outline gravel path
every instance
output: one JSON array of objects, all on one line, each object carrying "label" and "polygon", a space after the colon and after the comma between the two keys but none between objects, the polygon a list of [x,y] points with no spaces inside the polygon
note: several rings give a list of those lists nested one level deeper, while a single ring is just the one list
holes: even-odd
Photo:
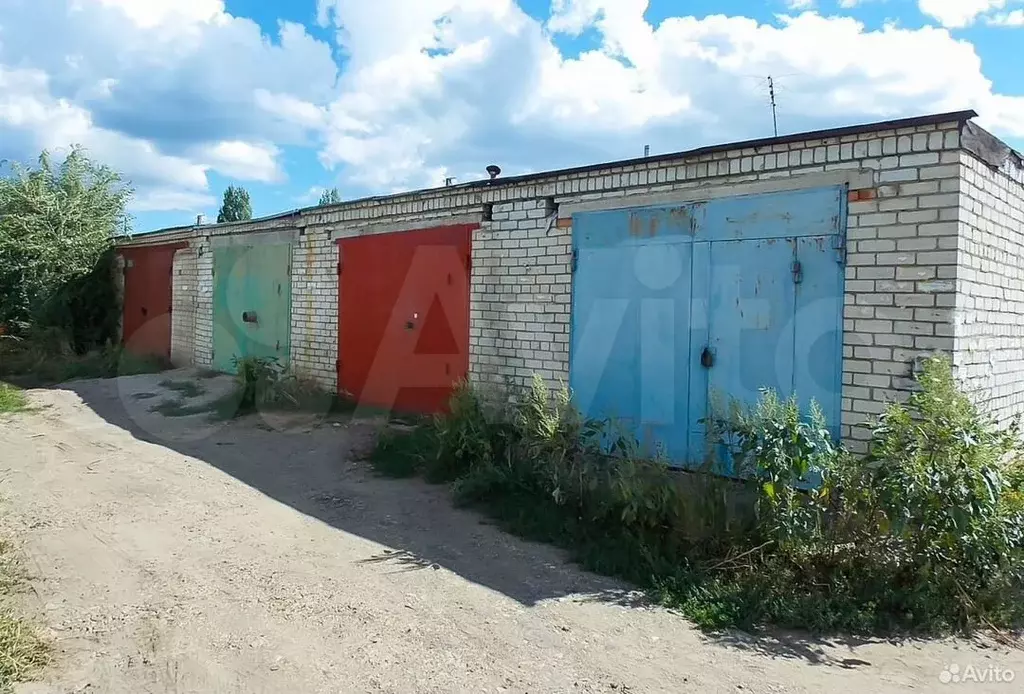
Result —
[{"label": "gravel path", "polygon": [[[637,606],[637,596],[613,581],[591,575],[565,562],[559,550],[510,538],[471,513],[453,509],[445,490],[415,481],[378,480],[359,461],[379,421],[327,422],[315,417],[253,418],[213,426],[200,417],[166,418],[148,411],[165,393],[162,375],[76,383],[29,393],[36,411],[0,417],[0,477],[8,529],[20,538],[35,590],[29,607],[46,624],[56,645],[56,662],[41,681],[20,687],[21,692],[125,693],[434,692],[932,692],[946,666],[1013,669],[1019,682],[947,685],[950,691],[1017,691],[1024,678],[1024,654],[997,646],[954,641],[886,643],[812,639],[799,636],[754,639],[741,634],[708,637],[668,611]],[[200,381],[213,397],[230,383],[220,378]]]}]

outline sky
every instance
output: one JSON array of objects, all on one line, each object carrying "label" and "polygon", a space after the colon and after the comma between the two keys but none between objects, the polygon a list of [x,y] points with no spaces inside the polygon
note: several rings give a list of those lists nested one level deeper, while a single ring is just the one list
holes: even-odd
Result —
[{"label": "sky", "polygon": [[248,188],[257,217],[315,204],[322,189],[334,187],[347,199],[485,178],[485,166],[496,163],[509,175],[639,156],[647,144],[655,154],[773,134],[767,76],[775,82],[780,134],[973,107],[981,124],[1018,149],[1024,149],[1024,74],[1018,57],[1024,36],[1024,0],[398,0],[0,0],[0,160],[33,162],[44,148],[59,153],[78,143],[95,159],[120,171],[136,190],[130,209],[138,232],[215,218],[224,188],[232,184]]}]

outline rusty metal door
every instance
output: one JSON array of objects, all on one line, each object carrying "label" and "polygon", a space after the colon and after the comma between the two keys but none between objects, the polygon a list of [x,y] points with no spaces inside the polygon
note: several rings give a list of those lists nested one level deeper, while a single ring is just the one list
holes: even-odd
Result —
[{"label": "rusty metal door", "polygon": [[338,377],[339,389],[352,395],[362,405],[412,412],[437,412],[445,409],[455,384],[467,376],[469,356],[469,279],[472,224],[341,239],[339,243],[339,348]]},{"label": "rusty metal door", "polygon": [[151,246],[129,247],[120,249],[124,264],[122,343],[127,351],[139,355],[148,355],[169,358],[171,349],[171,328],[173,261],[174,253],[186,244],[169,244]]},{"label": "rusty metal door", "polygon": [[658,447],[679,464],[701,464],[708,450],[706,419],[731,401],[753,404],[763,388],[772,388],[784,398],[794,392],[805,407],[816,400],[837,435],[841,410],[842,313],[844,276],[845,190],[838,187],[718,199],[702,203],[574,214],[574,268],[570,382],[580,407],[588,417],[617,419],[652,451]]}]

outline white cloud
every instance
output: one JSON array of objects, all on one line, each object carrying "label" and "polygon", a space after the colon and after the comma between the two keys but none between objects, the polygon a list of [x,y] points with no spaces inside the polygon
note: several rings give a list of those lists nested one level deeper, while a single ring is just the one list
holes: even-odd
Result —
[{"label": "white cloud", "polygon": [[971,24],[980,16],[990,11],[1003,8],[1007,0],[919,0],[918,5],[921,12],[939,21],[942,26],[953,28],[962,28]]},{"label": "white cloud", "polygon": [[[552,0],[551,18],[541,22],[525,13],[516,0],[318,0],[318,18],[332,31],[336,47],[317,40],[298,24],[283,22],[271,38],[252,21],[227,14],[221,0],[0,0],[0,157],[33,156],[39,147],[81,142],[130,176],[140,189],[139,209],[193,209],[210,204],[207,172],[271,183],[287,179],[282,165],[285,146],[315,147],[323,165],[354,194],[436,185],[453,174],[463,181],[484,176],[484,166],[497,162],[508,175],[640,154],[647,143],[657,152],[771,134],[765,77],[776,76],[780,128],[787,132],[944,110],[975,107],[998,135],[1024,137],[1024,96],[995,91],[972,44],[939,27],[868,29],[855,19],[804,11],[762,22],[739,16],[676,16],[654,23],[647,20],[648,0]],[[922,12],[951,28],[978,20],[1013,23],[1012,0],[964,0],[958,3],[918,0]],[[578,54],[563,54],[555,41],[584,33],[598,38],[596,47]],[[340,72],[333,55],[344,56]]]},{"label": "white cloud", "polygon": [[[222,0],[5,0],[0,18],[0,71],[30,71],[46,86],[42,91],[5,93],[9,130],[13,119],[20,118],[18,139],[0,139],[0,157],[34,158],[40,146],[58,147],[78,142],[94,150],[94,156],[123,171],[135,183],[148,209],[163,203],[179,206],[182,201],[207,192],[206,170],[245,180],[280,181],[284,176],[277,160],[280,145],[307,143],[306,130],[267,107],[267,98],[285,110],[310,101],[325,103],[332,93],[338,71],[329,45],[313,39],[300,24],[281,22],[274,37],[265,36],[255,22],[226,13]],[[51,113],[32,122],[18,113],[29,99]]]},{"label": "white cloud", "polygon": [[285,122],[294,124],[305,130],[313,130],[323,127],[326,121],[326,113],[325,109],[317,105],[297,98],[289,94],[271,93],[264,89],[258,89],[254,91],[255,102],[261,109]]},{"label": "white cloud", "polygon": [[431,0],[403,19],[383,46],[370,40],[379,29],[375,23],[400,9],[398,0],[381,0],[372,6],[345,0],[321,0],[321,15],[332,20],[353,66],[341,77],[339,95],[328,108],[321,158],[327,166],[346,166],[344,175],[377,190],[435,182],[436,170],[482,173],[484,165],[496,158],[508,173],[638,154],[647,142],[658,152],[771,133],[765,76],[777,75],[780,123],[786,131],[973,107],[1004,134],[1024,136],[1024,97],[995,94],[972,44],[933,26],[907,30],[894,25],[871,31],[850,17],[823,17],[811,11],[765,24],[742,16],[672,17],[656,25],[646,21],[647,0],[554,0],[546,31],[576,35],[592,29],[601,39],[601,47],[571,58],[561,54],[539,24],[509,1]]},{"label": "white cloud", "polygon": [[[224,0],[97,0],[101,6],[115,8],[123,13],[139,26],[146,28],[151,28],[165,24],[178,25],[182,23],[196,23],[213,21],[221,17],[224,11]],[[77,0],[79,5],[89,2],[89,0]]]},{"label": "white cloud", "polygon": [[1009,12],[999,13],[986,19],[987,23],[994,26],[1015,27],[1024,27],[1024,10],[1019,9]]},{"label": "white cloud", "polygon": [[212,168],[225,175],[239,179],[271,183],[283,180],[284,175],[277,161],[280,150],[272,144],[258,144],[241,141],[222,141],[206,147],[196,154],[196,158],[202,161]]},{"label": "white cloud", "polygon": [[92,157],[120,171],[129,172],[137,183],[160,186],[175,185],[188,190],[203,190],[207,183],[205,168],[184,158],[162,154],[148,141],[127,136],[115,131],[96,126],[89,112],[65,99],[57,99],[50,93],[48,77],[39,70],[5,68],[0,64],[0,141],[21,142],[27,156],[38,154],[42,149],[61,150],[73,144],[81,144],[88,148]]},{"label": "white cloud", "polygon": [[816,3],[816,0],[786,0],[786,3],[789,9],[796,10],[806,10],[814,7]]},{"label": "white cloud", "polygon": [[[130,210],[134,212],[177,211],[188,212],[194,214],[199,214],[216,206],[218,202],[217,198],[207,193],[195,192],[176,189],[154,188],[149,188],[134,196]],[[182,224],[188,223],[192,221],[191,217],[183,219]]]}]

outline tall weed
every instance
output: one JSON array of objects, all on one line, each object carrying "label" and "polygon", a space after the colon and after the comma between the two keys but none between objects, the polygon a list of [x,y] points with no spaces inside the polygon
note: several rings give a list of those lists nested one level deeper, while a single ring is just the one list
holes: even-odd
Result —
[{"label": "tall weed", "polygon": [[482,392],[463,384],[453,398],[449,414],[437,417],[425,436],[421,430],[406,435],[411,447],[384,437],[378,454],[416,449],[414,467],[434,480],[452,480],[457,501],[482,508],[516,534],[565,546],[588,568],[633,580],[705,627],[772,625],[863,632],[911,629],[939,631],[1018,623],[1024,613],[1021,585],[1024,578],[1024,458],[1016,429],[1000,430],[957,389],[948,362],[936,358],[926,363],[917,392],[904,404],[892,404],[873,429],[870,456],[854,457],[832,441],[820,410],[812,402],[806,415],[795,398],[783,399],[766,390],[753,408],[735,406],[709,423],[740,477],[732,480],[702,471],[675,471],[658,455],[651,456],[615,422],[586,421],[577,411],[566,388],[553,391],[539,378],[521,392]]}]

